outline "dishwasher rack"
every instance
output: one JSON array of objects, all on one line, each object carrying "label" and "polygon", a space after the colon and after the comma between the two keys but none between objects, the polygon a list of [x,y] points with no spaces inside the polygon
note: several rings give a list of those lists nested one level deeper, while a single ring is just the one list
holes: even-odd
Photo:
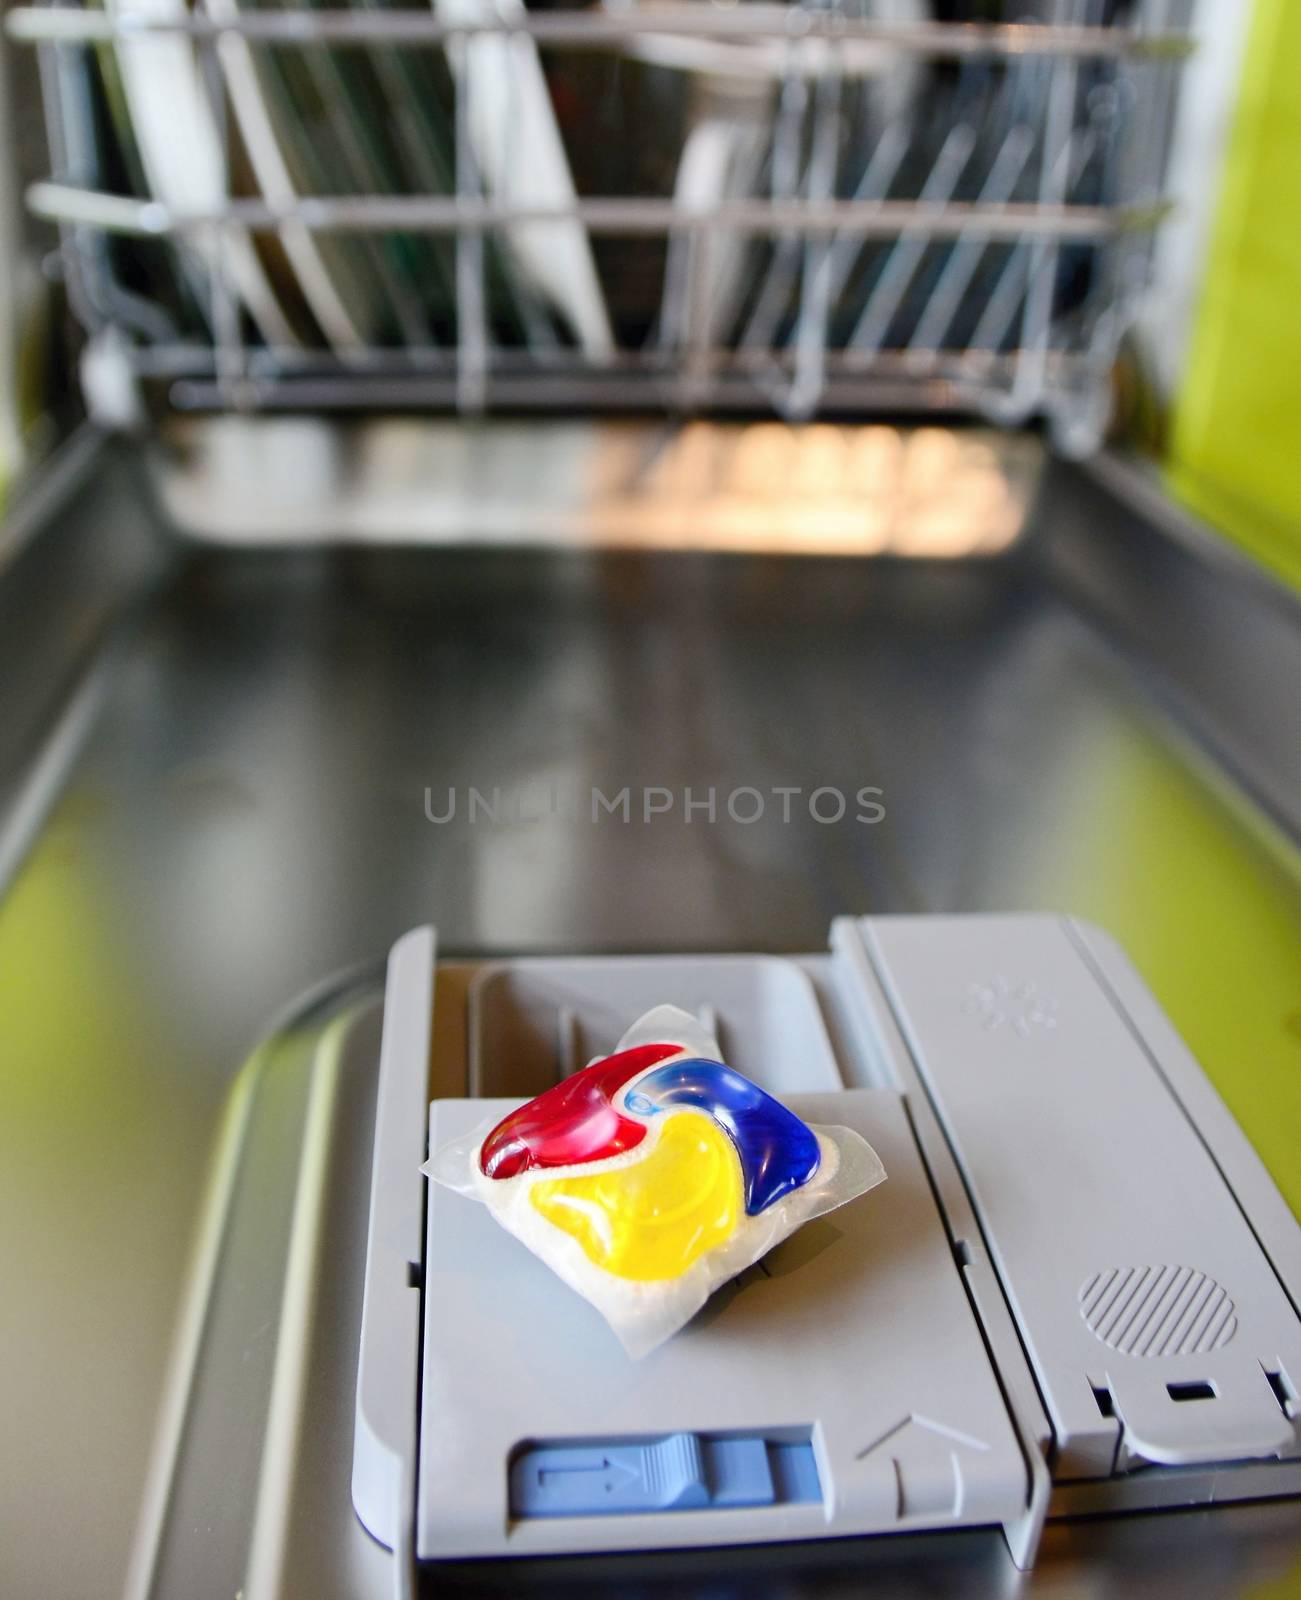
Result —
[{"label": "dishwasher rack", "polygon": [[[1001,23],[941,20],[919,4],[609,3],[584,10],[527,10],[506,0],[437,0],[433,10],[366,6],[243,10],[231,0],[113,0],[13,9],[7,29],[39,50],[51,174],[28,191],[31,210],[58,225],[61,271],[87,342],[82,366],[92,410],[119,416],[143,399],[180,411],[456,408],[772,411],[791,419],[845,411],[968,411],[1009,425],[1046,417],[1061,448],[1075,455],[1096,447],[1109,417],[1111,368],[1146,282],[1154,233],[1168,207],[1161,189],[1180,67],[1191,48],[1185,0],[1064,0],[1035,19]],[[160,194],[131,169],[129,69],[162,42],[198,86],[219,159],[219,190]],[[302,299],[290,264],[308,259],[334,275],[325,285],[344,319],[354,308],[361,264],[388,295],[366,331],[335,338]],[[407,165],[386,170],[366,155],[377,125],[359,104],[361,74],[388,91],[378,120],[399,130],[419,112],[425,131],[407,135]],[[343,156],[333,168],[320,150],[312,185],[301,180],[303,147],[317,136],[293,120],[310,103]],[[251,272],[291,306],[285,317],[257,323],[243,286]],[[547,116],[566,181],[524,148]],[[268,183],[254,137],[274,146],[282,181]],[[564,284],[564,259],[594,268],[588,288]],[[301,88],[273,100],[270,75]],[[664,114],[651,130],[637,120],[648,104]],[[448,130],[445,148],[428,134],[430,115]]]}]

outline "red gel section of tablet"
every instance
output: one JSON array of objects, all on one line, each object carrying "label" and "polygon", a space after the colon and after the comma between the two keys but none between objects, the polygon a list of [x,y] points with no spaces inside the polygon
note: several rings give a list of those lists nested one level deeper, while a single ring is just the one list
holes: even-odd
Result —
[{"label": "red gel section of tablet", "polygon": [[491,1179],[508,1179],[535,1167],[558,1167],[600,1160],[633,1148],[645,1137],[646,1124],[617,1113],[611,1102],[615,1093],[637,1074],[682,1050],[679,1044],[655,1043],[636,1046],[598,1061],[547,1090],[503,1119],[484,1140],[480,1152],[480,1169]]}]

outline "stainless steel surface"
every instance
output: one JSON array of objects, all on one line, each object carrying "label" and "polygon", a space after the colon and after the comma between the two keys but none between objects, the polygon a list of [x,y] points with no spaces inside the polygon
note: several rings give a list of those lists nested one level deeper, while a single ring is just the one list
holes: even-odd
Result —
[{"label": "stainless steel surface", "polygon": [[[1228,541],[1180,512],[1166,496],[1154,469],[1104,455],[1082,473],[1052,473],[1044,489],[1044,504],[1052,508],[1053,536],[1042,552],[1052,579],[1142,667],[1149,693],[1213,752],[1219,763],[1287,836],[1301,840],[1301,699],[1280,687],[1301,682],[1301,597],[1279,584]],[[1117,496],[1134,515],[1115,516]]]},{"label": "stainless steel surface", "polygon": [[[407,926],[436,920],[445,952],[816,949],[837,911],[1062,908],[1098,919],[1125,943],[1263,1152],[1271,1131],[1241,1087],[1240,1062],[1277,1064],[1273,1122],[1284,1123],[1295,1080],[1279,1063],[1301,917],[1295,847],[1217,760],[1233,696],[1206,707],[1174,614],[1199,590],[1188,575],[1162,591],[1162,536],[1127,503],[1066,467],[1049,473],[1021,541],[993,558],[915,561],[575,549],[225,549],[175,537],[129,452],[91,448],[35,507],[0,576],[0,791],[10,875],[0,913],[0,1416],[0,1588],[12,1594],[97,1595],[122,1589],[145,1502],[167,1374],[198,1262],[231,1276],[213,1406],[173,1440],[178,1460],[192,1443],[209,1486],[173,1525],[187,1550],[243,1548],[264,1427],[255,1401],[267,1368],[303,1121],[298,1087],[257,1102],[247,1127],[264,1153],[229,1179],[246,1222],[227,1256],[203,1243],[200,1207],[238,1066],[271,1029],[270,1057],[302,1075],[332,1001],[277,1030],[273,1018],[332,973],[376,960]],[[1295,1504],[1146,1517],[1052,1529],[1030,1593],[1241,1595],[1301,1562]],[[997,1593],[1012,1582],[996,1543],[939,1540],[806,1551],[783,1591]],[[545,814],[539,821],[468,819],[465,790],[555,783],[561,791],[668,789],[676,804],[648,821]],[[747,826],[726,814],[734,789],[882,787],[885,822],[819,824],[798,801]],[[1284,774],[1295,706],[1235,725],[1236,770]],[[704,1581],[669,1567],[543,1571],[564,1593],[604,1581],[654,1592]],[[1168,613],[1147,633],[1125,617],[1124,547],[1133,542]],[[1249,621],[1268,597],[1226,570],[1215,576],[1221,605]],[[1087,489],[1115,532],[1089,545],[1063,509]],[[355,1163],[368,1113],[353,1101],[336,1159]],[[683,818],[683,790],[718,792],[717,821]],[[233,1593],[225,1554],[211,1588],[170,1577],[163,1593]],[[328,1336],[347,1348],[347,1298],[317,1308]],[[759,1553],[726,1559],[749,1587],[776,1573]],[[454,822],[428,821],[425,790],[443,811],[449,786],[463,797]],[[509,1569],[464,1578],[512,1592]],[[491,428],[479,435],[485,479],[495,470]],[[1214,643],[1227,675],[1234,641]]]},{"label": "stainless steel surface", "polygon": [[[29,188],[32,212],[59,225],[69,293],[95,346],[113,404],[135,383],[163,377],[165,404],[179,410],[413,406],[721,410],[747,405],[801,420],[831,408],[965,409],[1006,423],[1047,416],[1063,449],[1078,455],[1098,445],[1109,414],[1109,372],[1142,290],[1154,231],[1166,213],[1162,177],[1180,65],[1190,51],[1185,0],[1139,0],[1106,25],[1088,0],[1071,0],[1009,24],[884,20],[811,4],[710,7],[651,3],[475,19],[352,8],[148,17],[80,6],[15,8],[6,26],[41,53],[52,179]],[[256,86],[252,48],[334,67],[337,49],[420,52],[450,74],[445,184],[430,178],[427,130],[422,177],[401,158],[313,182],[268,179],[258,157],[267,141],[291,154],[305,107]],[[496,117],[467,49],[490,48],[493,34],[529,54],[545,46],[555,99],[596,94],[593,78],[568,82],[566,61],[598,53],[618,59],[590,111],[593,145],[632,150],[648,141],[645,115],[611,129],[607,119],[638,71],[661,73],[655,137],[663,172],[586,170],[571,127],[564,157],[581,181],[544,182],[544,162],[506,184],[484,152],[483,124]],[[264,341],[242,326],[241,284],[260,271],[249,238],[290,255],[319,235],[355,235],[407,255],[420,235],[449,235],[455,247],[455,286],[430,302],[422,275],[387,278],[396,324],[337,344],[297,327],[265,284],[257,290]],[[208,100],[191,109],[212,138],[215,189],[164,194],[105,181],[115,138],[89,118],[96,76],[141,64],[149,37],[204,74]],[[550,225],[608,245],[593,261],[585,335],[552,290],[553,328],[518,241]],[[151,261],[183,263],[205,313],[157,304],[146,327],[109,239],[150,240]],[[756,148],[751,172],[738,179],[727,156],[706,189],[689,156],[695,134],[733,130],[739,115]],[[498,247],[520,326],[490,309],[489,254]],[[356,139],[343,78],[324,96],[323,127]],[[250,136],[241,89],[270,103]],[[266,194],[242,180],[241,138]],[[712,86],[725,110],[711,120],[697,115]]]}]

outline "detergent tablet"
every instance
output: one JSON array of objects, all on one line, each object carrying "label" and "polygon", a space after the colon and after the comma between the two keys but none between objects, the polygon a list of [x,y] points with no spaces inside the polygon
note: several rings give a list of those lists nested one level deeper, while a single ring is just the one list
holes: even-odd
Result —
[{"label": "detergent tablet", "polygon": [[495,1123],[434,1153],[424,1170],[435,1180],[484,1202],[497,1220],[603,1314],[632,1357],[641,1357],[680,1329],[720,1285],[734,1278],[807,1221],[859,1196],[886,1177],[871,1145],[847,1128],[812,1126],[722,1060],[716,1042],[687,1013],[662,1005],[635,1023],[611,1055],[596,1060]]}]

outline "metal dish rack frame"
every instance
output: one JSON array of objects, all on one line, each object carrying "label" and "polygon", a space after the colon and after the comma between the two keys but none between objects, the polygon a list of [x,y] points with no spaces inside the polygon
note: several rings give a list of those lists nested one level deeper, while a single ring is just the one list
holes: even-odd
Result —
[{"label": "metal dish rack frame", "polygon": [[[448,21],[429,10],[245,10],[218,21],[199,9],[168,18],[58,4],[13,9],[6,29],[39,50],[51,172],[27,193],[30,210],[58,226],[62,275],[90,348],[136,385],[153,383],[174,410],[577,409],[775,412],[792,420],[828,412],[969,412],[1011,425],[1045,417],[1064,452],[1081,455],[1096,446],[1108,422],[1113,361],[1147,281],[1154,232],[1170,206],[1162,188],[1180,66],[1192,48],[1181,0],[1138,0],[1125,25],[1083,20],[1004,23],[886,22],[804,4],[703,5],[685,0],[639,0],[585,11],[522,11],[508,20]],[[760,44],[777,79],[764,191],[690,208],[663,194],[583,195],[559,209],[487,194],[471,148],[471,79],[464,69],[466,45],[478,35],[528,35],[537,47],[661,59],[665,50],[718,67],[720,49],[739,63]],[[227,35],[271,51],[411,47],[446,51],[454,87],[455,189],[450,193],[306,195],[287,205],[230,193],[230,116],[217,52]],[[443,234],[455,238],[455,342],[350,350],[275,348],[247,336],[230,261],[232,240],[290,228],[313,234]],[[191,39],[228,157],[224,202],[183,211],[93,186],[61,91],[58,64],[70,53],[165,34]],[[513,348],[493,343],[485,312],[485,237],[524,222],[578,221],[588,234],[659,237],[680,266],[666,265],[659,335],[598,360],[562,346]],[[835,152],[842,87],[881,72],[882,52],[899,61],[973,63],[1034,75],[1029,104],[1006,129],[941,129],[937,156],[900,193],[890,188],[920,123],[888,125],[848,192]],[[109,234],[205,243],[210,262],[209,338],[180,337],[161,308],[142,305],[115,276],[102,240]],[[791,312],[779,337],[713,337],[706,303],[711,242],[724,235],[765,241],[784,268]],[[831,308],[852,263],[869,247],[879,258],[853,339],[829,339]],[[1062,251],[1085,247],[1093,270],[1084,302],[1063,315],[1057,285]],[[981,140],[988,154],[977,193],[959,199],[957,175]],[[959,307],[979,289],[987,301],[964,339],[953,336]],[[1091,160],[1104,174],[1092,198],[1080,199],[1074,181]],[[897,148],[889,177],[874,172],[893,133]],[[1079,75],[1088,65],[1105,74],[1082,96]],[[1088,16],[1089,0],[1066,0],[1070,16]],[[887,336],[910,296],[903,335]]]}]

